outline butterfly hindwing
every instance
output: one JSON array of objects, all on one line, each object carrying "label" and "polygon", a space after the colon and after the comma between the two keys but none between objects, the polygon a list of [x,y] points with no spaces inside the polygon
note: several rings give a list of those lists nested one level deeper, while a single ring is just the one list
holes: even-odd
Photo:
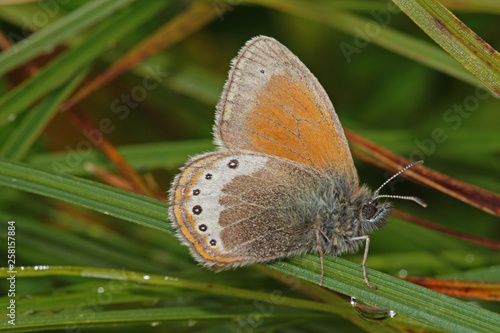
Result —
[{"label": "butterfly hindwing", "polygon": [[305,165],[277,157],[255,153],[215,152],[198,156],[188,162],[174,182],[171,192],[171,203],[170,212],[173,223],[197,260],[207,266],[219,269],[255,262],[264,262],[279,258],[300,254],[315,248],[315,232],[306,223],[308,219],[298,217],[297,203],[308,199],[310,188],[317,188],[325,180],[317,171]]}]

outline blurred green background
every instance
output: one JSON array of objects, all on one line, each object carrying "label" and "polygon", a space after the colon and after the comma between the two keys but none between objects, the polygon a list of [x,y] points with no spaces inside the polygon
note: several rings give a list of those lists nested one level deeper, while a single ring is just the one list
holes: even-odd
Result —
[{"label": "blurred green background", "polygon": [[[379,18],[379,29],[390,28],[439,48],[405,13],[389,13],[387,1],[209,1],[204,15],[213,17],[194,31],[197,17],[191,17],[183,28],[166,35],[178,40],[135,66],[76,105],[76,111],[96,126],[104,119],[109,119],[112,127],[105,137],[123,152],[132,167],[166,193],[173,178],[190,155],[210,151],[215,110],[232,59],[247,40],[260,34],[274,37],[297,55],[318,79],[329,95],[344,127],[357,133],[404,157],[423,158],[427,167],[463,181],[494,192],[500,193],[500,99],[468,83],[406,56],[408,51],[402,44],[398,54],[379,45],[380,35],[365,24],[339,27],[343,22],[328,23],[339,11],[374,22]],[[16,220],[16,266],[55,265],[102,267],[159,274],[267,292],[278,289],[292,297],[308,297],[275,281],[266,273],[251,267],[216,274],[199,267],[173,234],[163,233],[67,203],[3,186],[0,194],[0,234],[5,238],[8,220]],[[210,332],[234,331],[329,332],[334,320],[338,331],[375,330],[374,326],[355,324],[338,316],[310,313],[279,315],[279,308],[257,325],[243,325],[259,307],[252,301],[187,289],[148,287],[127,282],[118,294],[127,300],[90,304],[96,289],[111,283],[93,279],[58,276],[17,279],[18,319],[36,322],[36,317],[86,314],[90,317],[101,311],[197,306],[220,309],[248,306],[248,312],[228,317],[189,320],[181,316],[172,320],[137,321],[125,327],[112,325],[127,323],[126,315],[92,328],[97,322],[81,326],[90,332],[117,330]],[[500,282],[499,253],[392,217],[390,225],[372,237],[368,267],[396,276],[426,276]],[[82,144],[90,141],[65,113],[57,113],[47,121],[46,127],[19,161],[33,166],[51,170],[62,162],[66,173],[100,182],[99,178],[84,169],[85,162],[91,161],[104,170],[117,172],[95,145]],[[500,237],[500,226],[498,218],[434,190],[407,182],[397,182],[395,194],[419,196],[430,205],[424,209],[410,202],[395,202],[397,208],[459,231],[495,239]],[[149,17],[123,36],[110,38],[87,67],[88,72],[80,87],[109,68],[134,47],[151,36],[161,27],[182,17],[193,4],[188,1],[164,1]],[[0,30],[7,39],[16,43],[92,2],[73,0],[32,2],[0,6]],[[9,70],[0,77],[0,105],[33,68],[41,68],[48,62],[57,64],[58,58],[87,40],[100,24],[134,5],[133,0],[120,11],[49,47],[26,65]],[[446,5],[470,28],[495,49],[500,49],[499,20],[500,6],[486,1],[463,1],[463,8],[445,0]],[[361,181],[376,189],[384,180],[384,171],[355,159]],[[33,104],[0,128],[0,142],[6,142],[33,108]],[[144,78],[154,72],[161,82],[153,89],[145,89]],[[291,13],[295,3],[310,7],[312,12]],[[498,303],[475,301],[478,305],[499,312]],[[69,329],[65,325],[41,324],[38,329]],[[64,308],[56,307],[63,302],[55,297],[75,295]],[[34,302],[21,303],[32,298],[49,300],[37,309]],[[361,262],[361,254],[343,257],[356,263]],[[435,141],[432,132],[441,128],[440,142]],[[367,42],[359,33],[373,34]],[[169,229],[165,204],[165,229]],[[343,315],[357,317],[353,310]],[[7,251],[6,242],[2,241],[3,253]],[[355,34],[345,33],[354,28]]]}]

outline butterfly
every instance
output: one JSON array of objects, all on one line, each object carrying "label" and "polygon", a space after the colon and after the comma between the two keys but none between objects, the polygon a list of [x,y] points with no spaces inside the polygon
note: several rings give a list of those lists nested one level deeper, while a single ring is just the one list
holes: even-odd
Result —
[{"label": "butterfly", "polygon": [[323,256],[355,252],[365,240],[365,252],[362,263],[364,280],[368,286],[374,288],[367,278],[366,265],[370,238],[368,234],[384,226],[391,211],[390,202],[379,202],[380,198],[398,198],[412,200],[425,205],[419,198],[379,194],[379,190],[388,182],[405,170],[423,161],[414,162],[395,175],[374,192],[360,184],[344,132],[330,99],[318,81],[302,62],[284,46],[273,38],[259,36],[248,41],[233,61],[220,101],[216,108],[216,118],[213,130],[217,150],[191,158],[174,180],[170,192],[170,217],[179,237],[189,248],[194,258],[209,269],[221,270],[253,263],[263,263],[314,252],[319,254],[321,261],[320,286],[324,272]]}]

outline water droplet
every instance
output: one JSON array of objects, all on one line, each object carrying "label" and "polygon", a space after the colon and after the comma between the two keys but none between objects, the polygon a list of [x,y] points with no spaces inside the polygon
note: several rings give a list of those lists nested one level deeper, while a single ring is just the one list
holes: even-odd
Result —
[{"label": "water droplet", "polygon": [[49,266],[43,265],[37,265],[32,268],[35,270],[48,270],[49,268]]},{"label": "water droplet", "polygon": [[406,278],[408,274],[407,270],[403,269],[401,269],[398,274],[400,278]]},{"label": "water droplet", "polygon": [[159,326],[160,324],[160,322],[152,322],[151,325],[153,327]]},{"label": "water droplet", "polygon": [[150,278],[150,276],[148,275],[144,275],[143,278],[145,280],[149,280]]},{"label": "water droplet", "polygon": [[103,287],[99,287],[97,290],[98,293],[103,293],[104,292],[104,288]]},{"label": "water droplet", "polygon": [[169,280],[176,281],[179,279],[176,277],[172,277],[166,276],[165,275],[164,280]]},{"label": "water droplet", "polygon": [[395,311],[386,309],[372,305],[368,303],[358,300],[354,297],[352,297],[350,302],[360,317],[366,320],[376,322],[384,322],[391,318],[394,318],[397,314]]},{"label": "water droplet", "polygon": [[474,260],[475,259],[473,254],[467,254],[465,257],[465,261],[468,263],[472,263]]}]

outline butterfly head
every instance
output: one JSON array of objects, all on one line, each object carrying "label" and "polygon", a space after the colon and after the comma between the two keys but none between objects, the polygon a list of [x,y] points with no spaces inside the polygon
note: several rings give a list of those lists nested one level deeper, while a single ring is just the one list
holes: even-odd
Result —
[{"label": "butterfly head", "polygon": [[391,202],[379,202],[378,199],[373,200],[373,197],[372,200],[362,205],[359,213],[359,217],[361,228],[361,234],[367,234],[380,229],[387,223],[388,218],[391,213]]},{"label": "butterfly head", "polygon": [[391,198],[409,200],[413,201],[425,207],[428,205],[419,198],[411,196],[387,195],[380,195],[379,193],[382,188],[395,178],[405,171],[412,167],[423,163],[423,161],[415,161],[404,168],[395,174],[383,183],[369,198],[366,203],[361,206],[361,210],[359,214],[359,219],[361,223],[361,230],[364,234],[372,232],[381,228],[387,223],[387,219],[391,212],[391,203],[389,202],[380,203],[379,198]]}]

